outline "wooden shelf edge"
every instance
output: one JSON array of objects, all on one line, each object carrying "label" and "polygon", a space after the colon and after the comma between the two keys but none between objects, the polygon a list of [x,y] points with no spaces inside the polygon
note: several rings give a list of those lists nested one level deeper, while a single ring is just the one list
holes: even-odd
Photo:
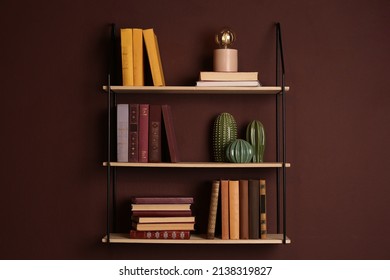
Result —
[{"label": "wooden shelf edge", "polygon": [[[152,93],[175,94],[277,94],[282,91],[282,87],[278,86],[272,86],[250,87],[208,87],[186,86],[111,86],[111,90],[117,93],[134,93],[132,94],[141,93]],[[103,90],[107,92],[108,90],[108,86],[103,86]],[[286,85],[285,89],[286,93],[290,88]]]},{"label": "wooden shelf edge", "polygon": [[[141,167],[154,168],[152,167],[161,168],[283,168],[283,162],[276,162],[254,163],[228,163],[206,162],[190,162],[168,163],[143,163],[121,162],[110,162],[110,166],[121,167]],[[286,163],[285,166],[287,167],[291,167],[291,163]],[[108,164],[107,162],[103,162],[103,166],[107,166]]]},{"label": "wooden shelf edge", "polygon": [[[236,240],[223,240],[219,238],[211,239],[207,239],[202,235],[192,234],[190,239],[186,240],[174,239],[130,239],[129,234],[123,233],[110,233],[110,243],[135,243],[158,244],[283,244],[283,234],[268,234],[266,239],[250,239],[242,240],[244,239]],[[107,243],[107,235],[102,238],[102,243]],[[286,240],[286,244],[290,244],[291,240],[287,236]]]}]

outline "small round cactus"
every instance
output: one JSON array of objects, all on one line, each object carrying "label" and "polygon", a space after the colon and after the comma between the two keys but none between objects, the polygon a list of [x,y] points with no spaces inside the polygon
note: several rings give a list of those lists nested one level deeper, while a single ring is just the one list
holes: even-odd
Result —
[{"label": "small round cactus", "polygon": [[246,163],[250,162],[253,156],[253,150],[252,145],[248,142],[242,139],[236,139],[227,146],[226,151],[226,158],[227,158],[229,162],[240,163]]}]

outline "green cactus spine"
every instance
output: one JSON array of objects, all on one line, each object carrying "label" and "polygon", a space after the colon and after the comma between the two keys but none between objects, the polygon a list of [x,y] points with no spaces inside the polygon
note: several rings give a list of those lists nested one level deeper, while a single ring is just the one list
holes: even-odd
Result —
[{"label": "green cactus spine", "polygon": [[225,154],[226,148],[228,144],[237,139],[237,126],[236,122],[234,118],[231,114],[227,113],[221,113],[216,119],[214,123],[213,132],[213,146],[214,160],[217,162],[222,162],[226,161]]},{"label": "green cactus spine", "polygon": [[253,149],[253,156],[252,161],[255,162],[263,162],[264,158],[265,142],[265,133],[263,124],[259,121],[257,120],[253,120],[248,124],[246,132],[246,140],[252,145]]},{"label": "green cactus spine", "polygon": [[250,162],[253,156],[253,150],[252,145],[248,142],[242,139],[236,139],[229,144],[226,149],[226,157],[229,162],[240,163],[246,163]]}]

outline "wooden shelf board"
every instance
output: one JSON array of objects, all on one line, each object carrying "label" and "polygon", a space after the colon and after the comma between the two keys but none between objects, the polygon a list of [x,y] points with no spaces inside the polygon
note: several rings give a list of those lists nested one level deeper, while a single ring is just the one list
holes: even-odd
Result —
[{"label": "wooden shelf board", "polygon": [[[161,168],[283,168],[283,162],[276,162],[254,163],[228,163],[222,162],[224,163],[214,162],[190,162],[168,163],[143,163],[121,162],[110,162],[110,166],[121,167],[145,167],[150,168],[154,167]],[[286,163],[286,167],[290,167],[291,165],[290,163]],[[107,162],[103,162],[103,166],[107,166]]]},{"label": "wooden shelf board", "polygon": [[[268,234],[266,239],[228,240],[223,240],[219,238],[211,239],[207,239],[202,235],[192,234],[190,239],[186,240],[170,239],[131,239],[127,233],[110,233],[110,243],[137,243],[160,244],[283,244],[283,234]],[[107,243],[107,235],[102,238],[102,243]],[[286,243],[290,245],[291,241],[287,236]]]},{"label": "wooden shelf board", "polygon": [[[111,86],[111,90],[117,93],[129,93],[133,94],[142,93],[146,93],[153,94],[151,93],[168,94],[279,94],[283,89],[279,86],[272,86],[250,87],[208,87],[186,86]],[[108,86],[103,86],[103,91],[108,91]],[[285,92],[289,91],[289,87],[285,87]]]}]

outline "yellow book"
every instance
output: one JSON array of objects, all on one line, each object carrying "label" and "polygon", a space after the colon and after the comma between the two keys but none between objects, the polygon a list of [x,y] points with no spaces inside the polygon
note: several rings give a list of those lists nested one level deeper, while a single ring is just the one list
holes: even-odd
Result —
[{"label": "yellow book", "polygon": [[143,51],[143,33],[142,29],[133,28],[133,58],[134,80],[134,86],[144,86],[144,72]]},{"label": "yellow book", "polygon": [[133,65],[133,30],[130,28],[125,28],[120,30],[121,32],[121,46],[122,68],[122,73],[123,85],[126,86],[133,86],[134,84]]},{"label": "yellow book", "polygon": [[147,30],[143,30],[144,39],[147,53],[148,55],[152,76],[154,86],[165,86],[165,82],[164,77],[162,65],[161,58],[158,45],[157,37],[155,34],[153,29],[145,29]]}]

